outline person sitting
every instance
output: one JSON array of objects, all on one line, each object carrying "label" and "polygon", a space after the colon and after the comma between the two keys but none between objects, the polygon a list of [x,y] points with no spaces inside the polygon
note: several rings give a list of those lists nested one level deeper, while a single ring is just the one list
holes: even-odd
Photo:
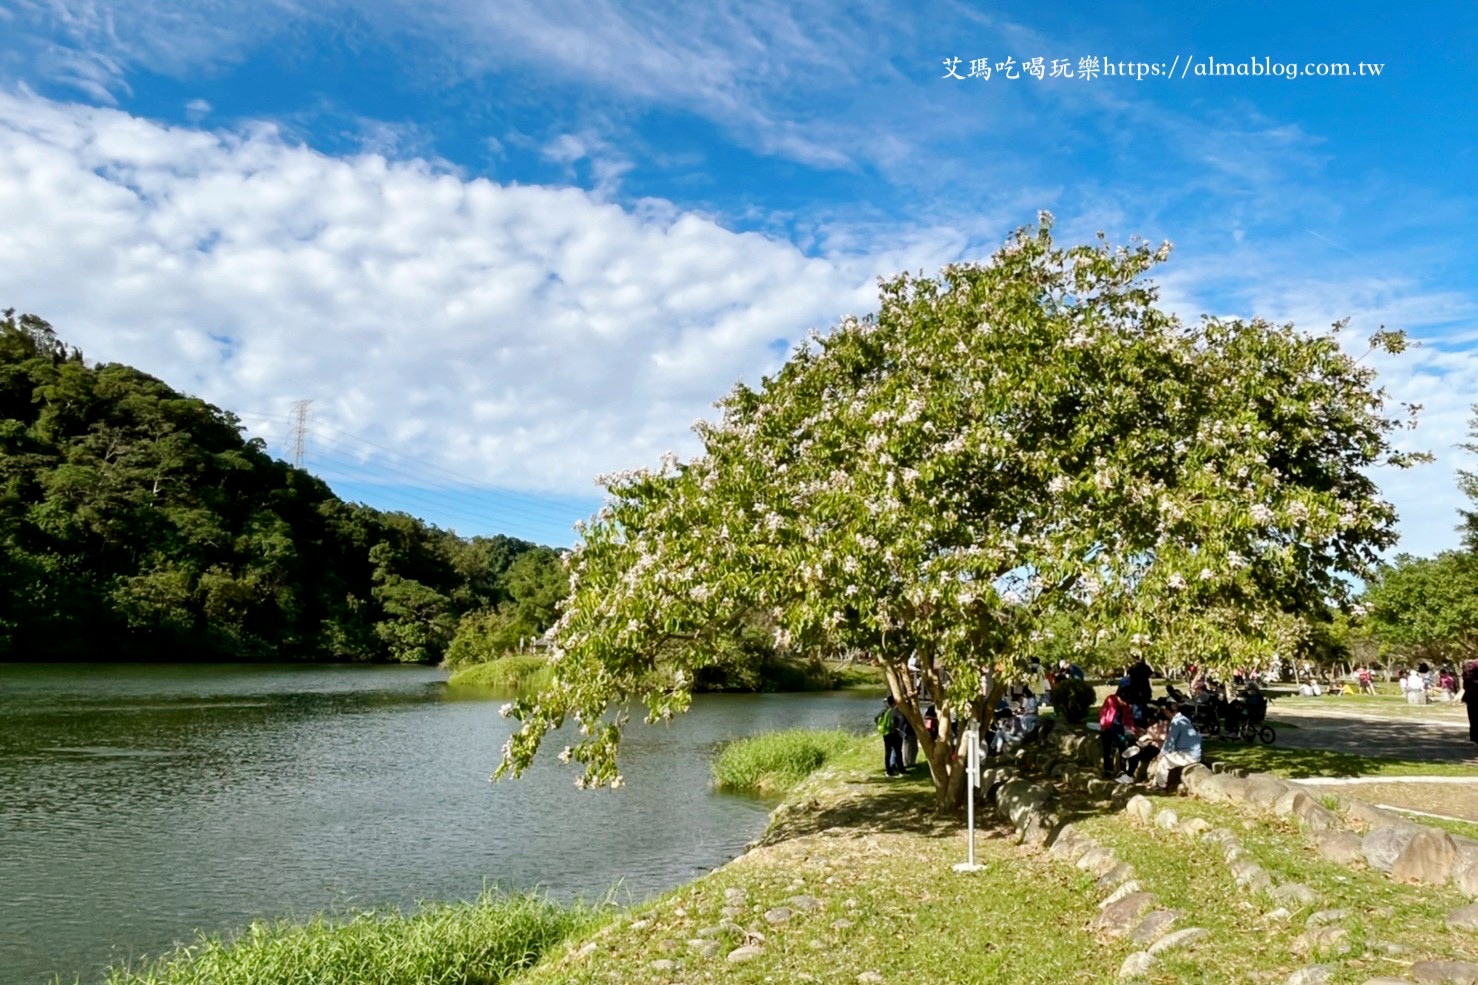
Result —
[{"label": "person sitting", "polygon": [[1200,732],[1174,701],[1169,701],[1165,707],[1172,717],[1164,744],[1155,761],[1153,783],[1157,789],[1167,789],[1172,772],[1202,760],[1202,741]]},{"label": "person sitting", "polygon": [[991,733],[987,751],[989,755],[999,755],[1009,752],[1019,745],[1027,733],[1017,715],[1013,714],[1008,703],[1004,701],[997,706],[994,727]]},{"label": "person sitting", "polygon": [[1152,721],[1143,733],[1139,736],[1135,745],[1125,750],[1124,755],[1127,761],[1125,771],[1118,779],[1119,783],[1143,782],[1147,778],[1149,770],[1165,744],[1170,725],[1170,715],[1166,712],[1164,700],[1150,706]]}]

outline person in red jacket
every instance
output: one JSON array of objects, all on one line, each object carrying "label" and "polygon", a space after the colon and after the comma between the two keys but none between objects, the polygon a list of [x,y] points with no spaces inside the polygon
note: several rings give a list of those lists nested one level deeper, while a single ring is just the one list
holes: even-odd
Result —
[{"label": "person in red jacket", "polygon": [[1121,680],[1118,690],[1106,698],[1100,712],[1099,723],[1099,734],[1103,757],[1103,776],[1113,779],[1121,772],[1118,768],[1121,751],[1135,732],[1132,709],[1124,694],[1131,685],[1127,677]]}]

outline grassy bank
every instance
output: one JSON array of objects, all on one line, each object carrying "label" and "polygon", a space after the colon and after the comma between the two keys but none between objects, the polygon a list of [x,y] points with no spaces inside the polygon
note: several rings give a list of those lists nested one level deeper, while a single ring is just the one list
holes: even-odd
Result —
[{"label": "grassy bank", "polygon": [[320,917],[305,923],[256,923],[234,940],[214,935],[143,966],[111,970],[106,985],[412,985],[494,985],[509,980],[567,937],[590,930],[599,920],[594,911],[583,907],[563,907],[535,897],[488,897],[467,903],[426,905],[412,914],[363,912],[342,920]]},{"label": "grassy bank", "polygon": [[[773,661],[765,666],[762,676],[743,680],[730,680],[717,675],[705,682],[701,677],[696,690],[735,692],[803,692],[833,690],[883,690],[884,679],[880,668],[863,664],[820,663],[785,659]],[[471,665],[454,671],[447,682],[450,686],[491,689],[506,692],[538,689],[548,683],[551,669],[543,656],[508,656],[495,660]]]},{"label": "grassy bank", "polygon": [[817,769],[854,749],[860,740],[857,735],[842,731],[789,730],[759,735],[735,741],[723,747],[713,762],[713,773],[719,787],[728,791],[775,795],[788,792]]},{"label": "grassy bank", "polygon": [[472,665],[453,672],[447,683],[451,686],[493,689],[506,692],[537,689],[548,681],[551,671],[545,658],[536,656],[511,656],[492,661]]}]

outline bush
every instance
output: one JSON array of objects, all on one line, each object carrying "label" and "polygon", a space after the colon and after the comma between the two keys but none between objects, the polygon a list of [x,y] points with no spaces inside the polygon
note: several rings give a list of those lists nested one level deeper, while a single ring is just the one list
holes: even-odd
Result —
[{"label": "bush", "polygon": [[828,761],[851,749],[860,737],[841,730],[812,730],[796,729],[769,733],[738,740],[724,747],[714,761],[713,772],[720,789],[766,794],[777,794],[787,791]]},{"label": "bush", "polygon": [[1095,689],[1084,681],[1073,678],[1065,678],[1056,682],[1052,689],[1052,704],[1057,714],[1070,724],[1080,724],[1085,721],[1096,699]]},{"label": "bush", "polygon": [[359,912],[344,920],[317,917],[305,924],[257,922],[234,940],[211,935],[141,968],[110,969],[106,985],[328,985],[441,985],[503,982],[534,964],[542,954],[571,935],[594,926],[595,912],[583,907],[566,908],[536,897],[503,898],[486,895],[474,902],[427,905],[409,915],[394,912]]}]

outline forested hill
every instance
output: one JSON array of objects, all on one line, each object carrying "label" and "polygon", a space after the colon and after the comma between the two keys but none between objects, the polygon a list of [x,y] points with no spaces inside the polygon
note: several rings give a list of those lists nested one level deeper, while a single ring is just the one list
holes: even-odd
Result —
[{"label": "forested hill", "polygon": [[290,659],[439,661],[463,626],[462,652],[500,647],[546,627],[566,586],[556,552],[504,536],[462,539],[410,517],[341,501],[322,480],[269,456],[259,439],[244,440],[237,417],[123,364],[89,365],[39,318],[6,312],[0,318],[0,660],[90,659]]}]

